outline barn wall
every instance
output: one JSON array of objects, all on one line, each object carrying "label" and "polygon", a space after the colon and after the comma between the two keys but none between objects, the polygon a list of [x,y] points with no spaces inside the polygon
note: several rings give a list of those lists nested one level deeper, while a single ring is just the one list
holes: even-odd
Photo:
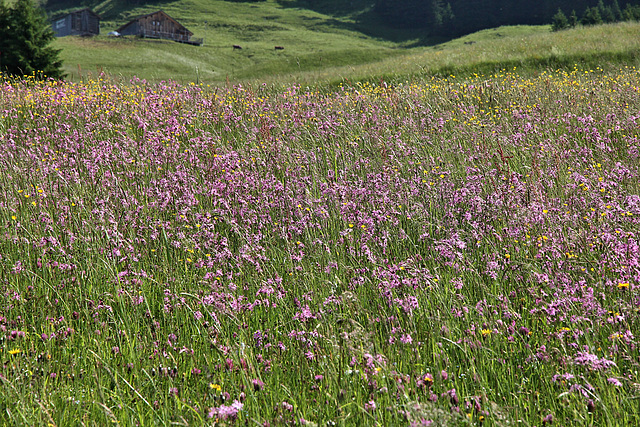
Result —
[{"label": "barn wall", "polygon": [[134,21],[119,30],[120,35],[139,35],[140,33],[140,28],[138,24],[138,21]]},{"label": "barn wall", "polygon": [[86,35],[99,34],[100,30],[100,21],[98,16],[84,9],[83,11],[73,12],[56,20],[52,21],[52,27],[55,37],[61,37],[71,35]]},{"label": "barn wall", "polygon": [[52,22],[52,27],[55,37],[62,37],[67,36],[72,34],[72,22],[71,15],[67,15],[56,20]]},{"label": "barn wall", "polygon": [[82,34],[99,34],[99,18],[95,15],[86,10],[72,13],[72,25],[74,34],[84,35]]},{"label": "barn wall", "polygon": [[80,19],[81,19],[81,27],[80,31],[84,33],[95,34],[99,34],[99,20],[97,16],[86,10],[82,12]]},{"label": "barn wall", "polygon": [[92,14],[88,14],[89,18],[88,19],[88,31],[91,33],[99,34],[100,32],[100,18]]},{"label": "barn wall", "polygon": [[122,35],[135,35],[144,37],[155,38],[169,39],[182,42],[189,42],[190,38],[193,34],[183,26],[175,21],[162,11],[160,11],[140,17],[119,28],[117,31]]},{"label": "barn wall", "polygon": [[183,41],[188,41],[189,37],[188,31],[183,27],[168,19],[166,15],[162,13],[156,13],[139,19],[140,30],[142,35],[148,37],[166,38]]}]

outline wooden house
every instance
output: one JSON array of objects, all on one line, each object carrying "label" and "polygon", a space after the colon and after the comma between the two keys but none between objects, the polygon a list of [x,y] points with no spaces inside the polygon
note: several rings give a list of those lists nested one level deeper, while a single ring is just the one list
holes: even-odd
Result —
[{"label": "wooden house", "polygon": [[133,35],[143,37],[151,38],[168,39],[184,43],[195,44],[202,44],[202,39],[192,39],[193,33],[181,24],[164,12],[160,10],[146,15],[141,16],[127,23],[116,30],[120,35]]},{"label": "wooden house", "polygon": [[55,37],[60,37],[72,35],[88,36],[97,35],[100,33],[100,16],[91,10],[87,8],[80,10],[74,11],[58,17],[52,20],[52,26]]}]

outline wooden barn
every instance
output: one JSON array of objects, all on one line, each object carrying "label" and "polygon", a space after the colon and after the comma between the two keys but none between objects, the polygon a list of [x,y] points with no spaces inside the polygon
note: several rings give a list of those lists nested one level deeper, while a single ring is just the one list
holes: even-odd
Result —
[{"label": "wooden barn", "polygon": [[184,43],[195,44],[202,45],[202,39],[192,39],[193,33],[181,24],[164,12],[160,10],[137,18],[120,27],[116,31],[122,35],[134,35],[142,37],[153,38],[168,39]]},{"label": "wooden barn", "polygon": [[72,35],[88,36],[97,35],[100,33],[100,16],[91,10],[87,8],[80,10],[74,11],[67,14],[59,16],[51,21],[54,34],[56,37],[60,37]]}]

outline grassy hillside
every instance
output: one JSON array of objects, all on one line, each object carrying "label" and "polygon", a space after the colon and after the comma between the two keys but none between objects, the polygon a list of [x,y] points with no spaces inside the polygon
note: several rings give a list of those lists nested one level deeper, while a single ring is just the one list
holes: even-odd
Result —
[{"label": "grassy hillside", "polygon": [[537,74],[546,69],[557,69],[572,70],[577,66],[581,68],[615,68],[621,66],[636,66],[640,64],[640,24],[632,22],[579,28],[553,33],[547,27],[517,26],[485,30],[433,46],[406,50],[402,56],[352,67],[318,70],[312,73],[302,73],[297,79],[307,82],[335,80],[335,76],[344,76],[353,81],[371,80],[404,81],[422,77],[426,74],[443,76],[458,75],[473,76],[477,74],[487,74],[515,68],[521,73]]},{"label": "grassy hillside", "polygon": [[[119,2],[89,2],[85,3],[103,16],[102,29],[103,36],[90,39],[71,37],[56,40],[56,46],[62,49],[66,72],[73,78],[78,78],[78,69],[95,72],[99,68],[116,75],[129,76],[135,74],[146,79],[162,79],[193,80],[218,81],[253,78],[265,75],[296,73],[330,67],[374,61],[399,55],[403,52],[396,48],[420,42],[418,33],[413,40],[396,32],[389,31],[388,37],[396,41],[366,35],[357,28],[356,17],[348,13],[337,16],[294,7],[294,2],[267,1],[255,3],[220,1],[187,0],[178,2],[155,2],[138,7],[125,7]],[[131,38],[113,39],[105,35],[139,14],[161,9],[177,19],[199,37],[205,38],[205,46],[199,47],[162,41]],[[64,2],[55,2],[56,8],[50,8],[50,14],[54,15],[75,8]],[[275,45],[285,47],[284,51],[274,51]],[[243,50],[233,50],[232,45],[241,45]]]},{"label": "grassy hillside", "polygon": [[[270,0],[255,2],[185,0],[148,2],[143,5],[114,1],[88,1],[81,5],[92,8],[103,16],[101,36],[89,39],[70,37],[57,39],[54,44],[61,49],[65,70],[73,81],[101,71],[127,79],[134,76],[150,80],[174,80],[185,83],[193,81],[218,84],[222,82],[256,80],[267,82],[330,83],[345,80],[402,80],[425,73],[448,74],[491,72],[505,68],[571,67],[578,62],[595,65],[618,64],[634,64],[638,61],[640,24],[628,23],[575,29],[552,34],[547,26],[514,26],[482,31],[454,40],[428,39],[423,33],[394,30],[381,25],[364,1],[349,2],[341,9],[336,9],[328,2],[314,3],[313,9],[301,7],[307,4],[294,0]],[[205,44],[199,47],[158,40],[108,37],[107,33],[135,17],[159,9],[164,10],[192,31],[195,37],[204,37]],[[77,2],[49,2],[50,15],[77,8]],[[233,50],[232,45],[241,45],[243,50]],[[274,46],[284,46],[284,50],[274,50]]]}]

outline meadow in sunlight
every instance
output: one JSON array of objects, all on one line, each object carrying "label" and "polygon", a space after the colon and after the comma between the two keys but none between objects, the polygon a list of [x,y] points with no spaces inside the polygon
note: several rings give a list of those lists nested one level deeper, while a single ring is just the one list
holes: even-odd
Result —
[{"label": "meadow in sunlight", "polygon": [[639,425],[640,237],[640,72],[630,66],[612,70],[578,69],[520,75],[517,69],[469,77],[424,78],[404,83],[349,84],[323,90],[255,84],[221,87],[136,80],[122,84],[103,76],[80,83],[26,80],[0,84],[0,421],[4,425],[318,425]]}]

